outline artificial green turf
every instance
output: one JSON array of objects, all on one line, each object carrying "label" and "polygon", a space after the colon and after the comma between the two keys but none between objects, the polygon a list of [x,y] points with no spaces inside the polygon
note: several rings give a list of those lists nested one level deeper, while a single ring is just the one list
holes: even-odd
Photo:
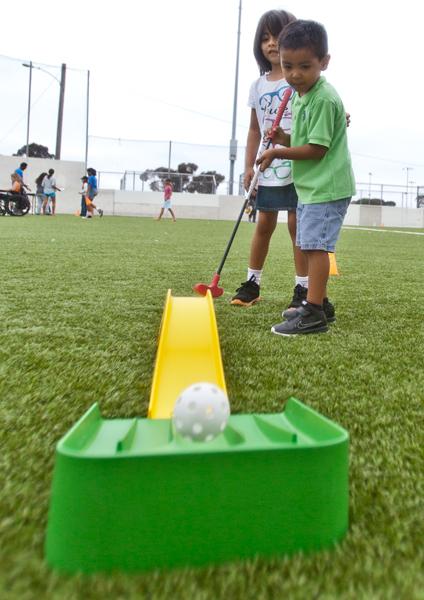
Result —
[{"label": "artificial green turf", "polygon": [[55,443],[96,400],[105,417],[132,417],[146,414],[159,328],[167,288],[176,295],[189,296],[194,282],[210,282],[232,228],[230,222],[200,221],[156,222],[150,219],[109,217],[87,221],[68,216],[49,217],[0,218],[2,252],[0,317],[0,421],[1,425],[0,480],[0,598],[94,599],[99,598],[202,599],[424,599],[424,491],[423,258],[424,236],[344,230],[336,254],[341,277],[331,277],[330,296],[336,303],[337,322],[326,335],[284,338],[269,333],[291,295],[293,275],[290,245],[285,225],[279,225],[273,238],[261,288],[264,301],[248,310],[229,306],[228,299],[245,276],[252,225],[243,222],[221,278],[226,294],[215,303],[228,390],[233,412],[280,412],[284,401],[292,394],[346,428],[351,436],[350,530],[344,541],[336,549],[313,555],[267,560],[258,559],[207,568],[135,575],[61,576],[50,571],[44,563],[43,552]]}]

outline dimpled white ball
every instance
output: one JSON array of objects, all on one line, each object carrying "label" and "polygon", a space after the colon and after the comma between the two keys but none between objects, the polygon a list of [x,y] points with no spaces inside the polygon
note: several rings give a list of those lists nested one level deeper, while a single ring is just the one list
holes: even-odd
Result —
[{"label": "dimpled white ball", "polygon": [[225,429],[230,413],[230,407],[228,398],[224,391],[213,383],[204,382],[200,382],[192,385],[185,389],[176,400],[173,412],[173,421],[176,431],[184,437],[196,441],[211,441]]}]

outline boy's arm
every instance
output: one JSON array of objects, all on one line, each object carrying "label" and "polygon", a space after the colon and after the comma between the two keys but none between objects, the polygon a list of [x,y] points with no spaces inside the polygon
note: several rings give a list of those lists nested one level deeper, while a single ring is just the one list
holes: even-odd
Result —
[{"label": "boy's arm", "polygon": [[257,159],[257,163],[262,171],[269,167],[269,166],[275,158],[294,160],[321,160],[329,149],[327,147],[316,144],[306,144],[302,146],[286,148],[271,148],[267,150]]},{"label": "boy's arm", "polygon": [[261,139],[261,133],[257,117],[256,110],[252,108],[251,113],[250,122],[246,145],[245,158],[244,186],[247,191],[249,187],[254,174],[254,169],[255,161]]}]

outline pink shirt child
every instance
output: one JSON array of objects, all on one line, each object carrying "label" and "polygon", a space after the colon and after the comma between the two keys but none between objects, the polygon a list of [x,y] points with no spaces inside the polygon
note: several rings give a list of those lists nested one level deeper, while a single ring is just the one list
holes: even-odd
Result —
[{"label": "pink shirt child", "polygon": [[171,184],[166,184],[164,188],[164,199],[165,201],[169,201],[170,200],[172,195],[173,189]]}]

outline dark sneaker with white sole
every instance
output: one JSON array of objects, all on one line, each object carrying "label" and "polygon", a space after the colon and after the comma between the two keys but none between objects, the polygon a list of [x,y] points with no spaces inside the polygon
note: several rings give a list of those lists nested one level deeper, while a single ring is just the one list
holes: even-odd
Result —
[{"label": "dark sneaker with white sole", "polygon": [[[336,321],[334,305],[326,297],[323,302],[323,310],[325,314],[328,323],[332,323]],[[282,312],[282,316],[286,319],[290,319],[294,318],[297,314],[297,309],[290,307]]]},{"label": "dark sneaker with white sole", "polygon": [[305,301],[296,311],[296,316],[276,325],[271,328],[272,333],[283,336],[290,336],[304,334],[323,333],[328,331],[328,327],[326,317],[323,310],[315,307]]},{"label": "dark sneaker with white sole", "polygon": [[236,295],[231,299],[230,304],[238,306],[250,307],[251,306],[260,300],[260,287],[254,280],[254,275],[249,280],[241,284],[241,285],[236,291]]}]

